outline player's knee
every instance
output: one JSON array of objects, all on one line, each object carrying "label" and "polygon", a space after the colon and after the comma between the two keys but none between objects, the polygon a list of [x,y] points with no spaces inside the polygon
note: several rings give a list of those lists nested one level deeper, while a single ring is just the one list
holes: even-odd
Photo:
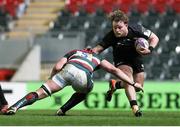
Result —
[{"label": "player's knee", "polygon": [[87,96],[88,93],[81,93],[77,92],[72,95],[75,96],[81,100],[84,100]]},{"label": "player's knee", "polygon": [[52,91],[51,90],[48,86],[47,84],[43,84],[41,87],[46,95],[51,96]]}]

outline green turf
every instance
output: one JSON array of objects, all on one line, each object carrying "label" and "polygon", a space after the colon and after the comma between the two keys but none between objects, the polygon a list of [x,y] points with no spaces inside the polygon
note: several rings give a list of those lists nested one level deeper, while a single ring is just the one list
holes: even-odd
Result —
[{"label": "green turf", "polygon": [[56,111],[52,110],[26,110],[22,111],[22,110],[18,112],[17,113],[17,114],[12,116],[8,116],[0,115],[0,126],[23,126],[21,125],[28,126],[58,126],[62,126],[60,125],[69,126],[82,126],[80,125],[87,126],[98,126],[102,125],[107,126],[137,126],[139,125],[144,126],[148,125],[153,126],[155,125],[160,126],[158,125],[165,126],[171,125],[174,126],[179,126],[180,124],[179,115],[180,117],[180,112],[163,112],[157,111],[151,112],[149,111],[143,112],[143,117],[139,118],[134,117],[131,113],[131,111],[127,111],[107,110],[86,110],[88,111],[82,110],[73,110],[68,112],[66,116],[61,117],[57,116],[54,115]]}]

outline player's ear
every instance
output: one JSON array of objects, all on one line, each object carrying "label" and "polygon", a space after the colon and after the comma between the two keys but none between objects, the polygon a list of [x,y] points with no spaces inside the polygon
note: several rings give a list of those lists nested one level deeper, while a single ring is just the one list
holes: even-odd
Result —
[{"label": "player's ear", "polygon": [[126,27],[128,27],[128,23],[124,23]]}]

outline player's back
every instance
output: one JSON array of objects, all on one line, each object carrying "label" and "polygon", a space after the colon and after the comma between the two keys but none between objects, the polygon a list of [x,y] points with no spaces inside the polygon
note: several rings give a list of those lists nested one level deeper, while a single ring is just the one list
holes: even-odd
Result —
[{"label": "player's back", "polygon": [[102,58],[98,57],[100,56],[92,52],[92,50],[88,50],[84,49],[85,50],[73,50],[68,53],[65,55],[68,59],[68,63],[73,64],[73,65],[86,71],[88,71],[92,73],[95,69],[95,68],[99,66],[101,59]]}]

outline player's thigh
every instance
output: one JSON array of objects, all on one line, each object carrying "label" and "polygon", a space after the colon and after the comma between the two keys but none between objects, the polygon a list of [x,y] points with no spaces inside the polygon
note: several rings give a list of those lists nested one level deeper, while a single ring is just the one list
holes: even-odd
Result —
[{"label": "player's thigh", "polygon": [[[61,85],[56,84],[53,80],[49,80],[45,82],[42,86],[43,86],[50,92],[48,93],[53,93],[58,91],[62,89],[60,86]],[[37,91],[39,95],[40,95],[44,94],[44,90],[43,87],[40,87]]]},{"label": "player's thigh", "polygon": [[74,77],[70,79],[72,80],[70,80],[72,88],[77,92],[82,93],[87,93],[91,91],[93,87],[93,83],[92,80],[91,75],[82,70],[76,69],[78,70],[73,73],[71,73],[73,76]]},{"label": "player's thigh", "polygon": [[[131,66],[127,65],[119,65],[118,68],[124,72],[130,79],[133,79],[133,70]],[[127,84],[128,83],[123,82],[123,85],[125,89],[129,87],[133,87]]]},{"label": "player's thigh", "polygon": [[140,83],[143,87],[144,83],[144,72],[140,72],[135,74],[134,75],[134,81]]},{"label": "player's thigh", "polygon": [[52,80],[48,80],[46,83],[49,88],[50,89],[52,93],[56,92],[62,89],[61,85],[60,85],[56,83]]},{"label": "player's thigh", "polygon": [[133,70],[131,66],[127,65],[119,65],[118,68],[126,74],[129,78],[133,79]]},{"label": "player's thigh", "polygon": [[[123,84],[127,98],[129,99],[127,100],[136,100],[136,94],[135,90],[133,86],[128,84],[128,83],[123,82]],[[131,66],[127,65],[121,65],[117,67],[122,70],[130,79],[133,79],[133,68]]]},{"label": "player's thigh", "polygon": [[60,86],[53,81],[51,80],[49,80],[43,84],[38,90],[36,90],[37,95],[38,93],[38,98],[41,99],[42,99],[48,96],[51,96],[51,94],[56,92],[62,89]]}]

